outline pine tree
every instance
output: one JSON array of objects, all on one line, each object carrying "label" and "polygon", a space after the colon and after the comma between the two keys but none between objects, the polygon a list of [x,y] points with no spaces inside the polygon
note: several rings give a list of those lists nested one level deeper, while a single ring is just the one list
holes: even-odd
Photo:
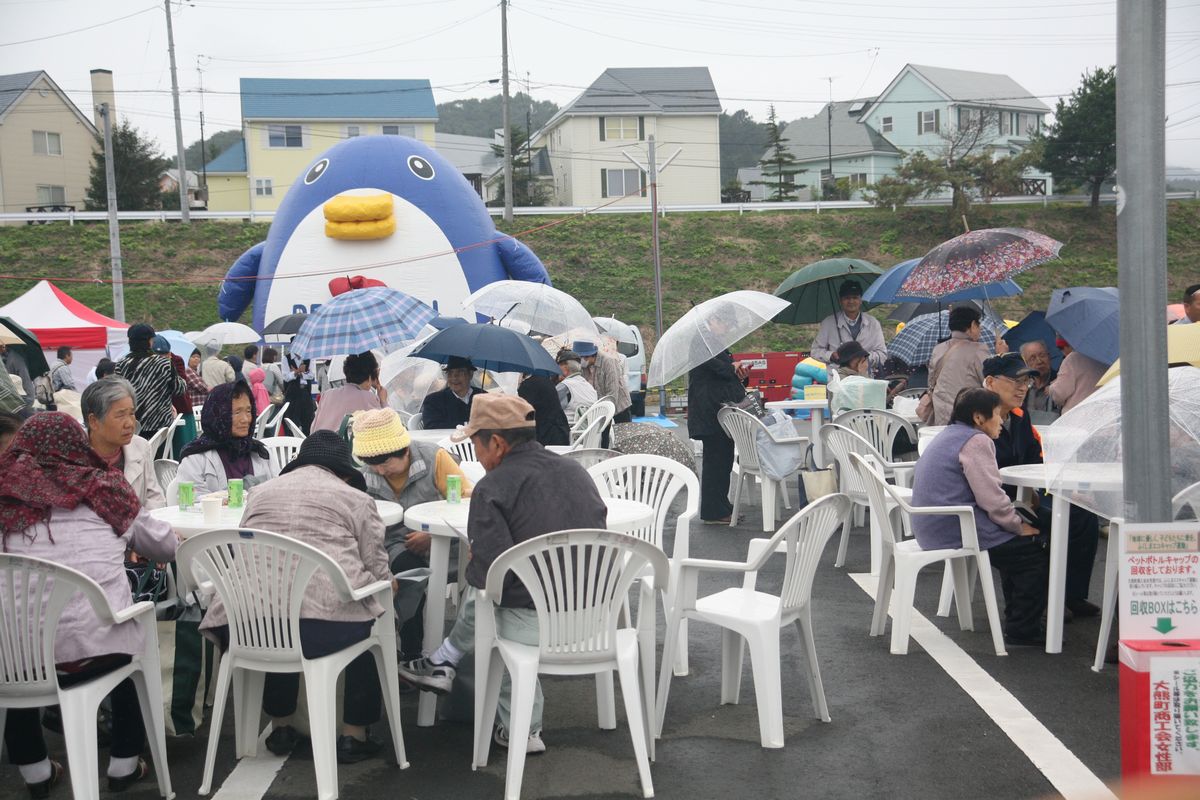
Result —
[{"label": "pine tree", "polygon": [[[145,136],[125,118],[112,132],[117,203],[118,210],[127,211],[156,210],[160,207],[161,197],[158,180],[169,162],[159,152],[155,141]],[[99,135],[91,169],[85,205],[88,210],[107,210],[107,190],[103,136]]]},{"label": "pine tree", "polygon": [[794,201],[796,191],[805,185],[795,183],[795,176],[808,171],[797,166],[795,157],[787,146],[783,138],[783,125],[778,122],[773,104],[770,106],[767,127],[767,139],[768,151],[758,163],[761,168],[763,180],[751,181],[751,185],[761,185],[769,187],[768,201]]},{"label": "pine tree", "polygon": [[1052,174],[1056,182],[1065,186],[1086,185],[1091,192],[1091,207],[1098,208],[1102,185],[1116,174],[1116,81],[1115,68],[1111,67],[1084,74],[1080,87],[1073,91],[1068,102],[1058,100],[1055,112],[1055,121],[1039,138],[1042,149],[1041,168]]}]

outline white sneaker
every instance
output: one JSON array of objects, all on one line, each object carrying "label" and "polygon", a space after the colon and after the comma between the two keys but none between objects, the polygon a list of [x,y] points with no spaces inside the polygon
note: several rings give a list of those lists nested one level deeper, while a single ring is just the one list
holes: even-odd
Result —
[{"label": "white sneaker", "polygon": [[401,677],[424,690],[433,692],[440,695],[444,695],[450,692],[456,673],[455,668],[448,664],[434,664],[426,656],[398,664],[398,671]]},{"label": "white sneaker", "polygon": [[[532,755],[542,754],[546,752],[546,744],[541,740],[540,730],[536,731],[531,731],[528,738],[526,748],[526,755]],[[508,748],[509,744],[508,732],[501,726],[497,725],[495,729],[493,739],[494,743],[501,747]]]}]

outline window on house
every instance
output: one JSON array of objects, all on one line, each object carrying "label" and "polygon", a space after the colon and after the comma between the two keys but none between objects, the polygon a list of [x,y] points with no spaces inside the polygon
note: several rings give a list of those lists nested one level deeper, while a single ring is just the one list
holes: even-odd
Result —
[{"label": "window on house", "polygon": [[643,179],[643,173],[637,169],[601,169],[601,176],[603,197],[622,197],[640,192],[644,194],[645,190],[645,183]]},{"label": "window on house", "polygon": [[345,138],[354,138],[361,135],[361,128],[357,125],[347,125],[345,131]]},{"label": "window on house", "polygon": [[853,173],[849,175],[849,184],[852,186],[863,186],[867,185],[867,173]]},{"label": "window on house", "polygon": [[919,134],[937,133],[937,111],[921,111],[919,121]]},{"label": "window on house", "polygon": [[273,179],[269,178],[257,178],[255,181],[255,196],[268,197],[273,196]]},{"label": "window on house", "polygon": [[891,133],[893,130],[893,117],[889,116],[881,117],[881,131],[884,133]]},{"label": "window on house", "polygon": [[1029,136],[1037,133],[1038,129],[1039,117],[1033,114],[1023,114],[1019,114],[1019,123],[1018,130],[1020,135],[1025,136]]},{"label": "window on house", "polygon": [[1011,113],[1002,111],[998,113],[999,117],[998,124],[998,131],[1000,135],[1009,135],[1012,130],[1010,122]]},{"label": "window on house", "polygon": [[62,156],[61,134],[55,132],[41,131],[35,130],[33,133],[33,151],[35,155],[43,155]]},{"label": "window on house", "polygon": [[36,185],[38,205],[62,205],[66,203],[65,192],[65,187],[61,186],[45,185]]},{"label": "window on house", "polygon": [[302,125],[268,125],[268,146],[272,148],[299,148],[303,147]]},{"label": "window on house", "polygon": [[415,129],[415,125],[382,125],[382,135],[401,135],[411,138],[415,138],[416,133]]},{"label": "window on house", "polygon": [[602,117],[604,140],[639,140],[639,117]]}]

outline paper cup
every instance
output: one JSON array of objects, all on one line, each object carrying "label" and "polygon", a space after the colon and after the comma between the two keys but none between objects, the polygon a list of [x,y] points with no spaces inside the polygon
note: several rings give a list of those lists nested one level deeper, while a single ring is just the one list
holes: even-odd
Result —
[{"label": "paper cup", "polygon": [[220,520],[221,504],[221,498],[217,497],[204,497],[201,502],[204,523],[214,525],[218,524]]}]

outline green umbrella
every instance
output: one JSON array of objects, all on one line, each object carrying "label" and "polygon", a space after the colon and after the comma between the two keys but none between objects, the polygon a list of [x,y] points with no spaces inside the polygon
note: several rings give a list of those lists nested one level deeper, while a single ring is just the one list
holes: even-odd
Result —
[{"label": "green umbrella", "polygon": [[46,360],[39,341],[36,336],[10,318],[0,317],[1,324],[22,340],[23,344],[12,344],[8,346],[22,356],[31,377],[36,377],[49,373],[49,365]]},{"label": "green umbrella", "polygon": [[[826,317],[840,309],[838,291],[845,280],[855,280],[864,292],[885,270],[862,259],[846,258],[833,258],[812,263],[793,273],[774,291],[775,295],[790,302],[790,306],[775,317],[773,321],[791,324],[819,323]],[[870,307],[864,302],[864,308]]]}]

